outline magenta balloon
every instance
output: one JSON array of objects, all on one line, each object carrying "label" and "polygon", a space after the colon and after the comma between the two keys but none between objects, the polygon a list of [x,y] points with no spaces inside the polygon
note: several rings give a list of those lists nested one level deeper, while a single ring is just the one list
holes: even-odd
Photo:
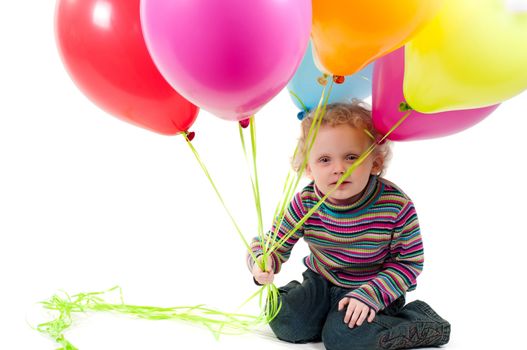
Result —
[{"label": "magenta balloon", "polygon": [[[373,77],[373,90],[372,97],[373,101],[372,114],[374,125],[381,133],[385,134],[408,112],[399,112],[399,104],[405,101],[402,88],[404,76],[404,47],[381,58],[375,62]],[[466,129],[478,123],[495,110],[499,105],[494,105],[489,107],[466,110],[460,110],[428,114],[412,111],[410,116],[398,127],[391,133],[388,139],[399,141],[417,140],[441,137],[453,134]],[[421,78],[426,80],[426,75]]]},{"label": "magenta balloon", "polygon": [[301,61],[308,44],[311,27],[311,0],[141,0],[141,23],[148,49],[156,65],[164,77],[182,96],[219,117],[230,120],[241,120],[251,116],[283,89],[294,74]]}]

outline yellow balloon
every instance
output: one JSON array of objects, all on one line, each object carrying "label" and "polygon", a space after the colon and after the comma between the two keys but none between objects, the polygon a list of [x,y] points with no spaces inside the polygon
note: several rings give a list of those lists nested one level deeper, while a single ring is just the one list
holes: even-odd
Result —
[{"label": "yellow balloon", "polygon": [[312,35],[314,60],[319,69],[325,73],[344,76],[353,74],[378,58],[404,45],[408,40],[436,15],[444,0],[312,0],[313,18]]},{"label": "yellow balloon", "polygon": [[445,5],[434,20],[412,39],[405,47],[405,72],[403,88],[406,100],[413,109],[423,113],[433,113],[461,109],[468,109],[492,105],[508,99],[527,88],[527,11],[518,10],[510,6],[509,0],[446,0]]}]

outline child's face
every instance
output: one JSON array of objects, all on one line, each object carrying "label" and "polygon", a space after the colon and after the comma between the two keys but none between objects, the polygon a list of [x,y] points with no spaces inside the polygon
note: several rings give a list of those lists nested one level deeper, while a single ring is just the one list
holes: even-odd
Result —
[{"label": "child's face", "polygon": [[[334,188],[338,180],[344,173],[363,152],[367,150],[371,143],[371,140],[363,130],[355,128],[347,124],[333,126],[321,126],[318,133],[309,157],[306,172],[309,177],[313,180],[318,188],[325,194]],[[350,204],[357,200],[366,186],[368,182],[370,174],[377,174],[380,170],[381,161],[370,155],[352,173],[327,199],[334,204]]]}]

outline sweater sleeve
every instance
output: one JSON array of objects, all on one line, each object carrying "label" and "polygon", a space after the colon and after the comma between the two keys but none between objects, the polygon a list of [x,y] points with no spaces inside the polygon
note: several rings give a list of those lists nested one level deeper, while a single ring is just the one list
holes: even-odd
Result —
[{"label": "sweater sleeve", "polygon": [[[272,230],[266,233],[265,238],[271,240],[270,246],[276,242],[280,241],[284,237],[288,235],[294,228],[299,221],[303,218],[306,212],[302,203],[301,193],[299,191],[294,197],[286,209],[284,217],[281,223],[277,222],[279,219],[278,217],[273,224]],[[272,267],[275,273],[278,273],[281,269],[281,265],[289,259],[293,247],[303,235],[303,227],[301,227],[288,238],[271,254],[272,262]],[[262,243],[260,237],[255,237],[251,242],[250,247],[255,256],[257,257],[263,254]],[[255,263],[249,253],[248,255],[247,260],[249,269],[251,270]],[[277,224],[279,228],[276,235],[275,231]]]},{"label": "sweater sleeve", "polygon": [[407,290],[415,288],[416,280],[417,276],[421,273],[424,261],[423,248],[419,225],[417,215],[413,203],[408,201],[397,217],[392,235],[390,246],[390,257],[386,260],[377,276],[367,283],[347,294],[347,296],[360,300],[369,306],[377,312],[385,308],[402,295],[404,295]]}]

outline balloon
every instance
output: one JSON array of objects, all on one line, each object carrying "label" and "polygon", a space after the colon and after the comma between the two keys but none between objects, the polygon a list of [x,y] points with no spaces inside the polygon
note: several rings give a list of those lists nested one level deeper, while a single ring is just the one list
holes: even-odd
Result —
[{"label": "balloon", "polygon": [[313,20],[312,39],[315,47],[314,54],[317,66],[325,73],[344,76],[353,74],[378,58],[400,47],[433,18],[438,11],[444,0],[353,0],[313,0]]},{"label": "balloon", "polygon": [[505,0],[447,0],[445,5],[436,18],[421,32],[410,41],[406,48],[406,66],[404,82],[404,93],[408,102],[414,109],[426,113],[472,108],[492,105],[506,100],[519,93],[527,88],[527,12],[513,11],[507,7]]},{"label": "balloon", "polygon": [[[407,112],[399,112],[399,104],[404,101],[402,88],[404,72],[404,48],[401,48],[376,61],[373,76],[373,96],[372,117],[375,128],[385,135]],[[495,110],[499,106],[494,106],[469,110],[462,110],[430,114],[424,114],[414,111],[389,135],[387,139],[402,141],[426,139],[444,136],[456,133],[475,125]]]},{"label": "balloon", "polygon": [[229,120],[243,120],[254,114],[286,86],[300,63],[308,44],[311,25],[311,0],[283,0],[279,1],[259,0],[142,0],[141,5],[141,21],[148,48],[158,68],[170,84],[189,100],[219,117]]},{"label": "balloon", "polygon": [[[294,76],[287,86],[289,91],[292,92],[292,100],[299,109],[306,110],[312,110],[318,105],[324,87],[316,81],[323,75],[314,64],[312,52],[312,45],[310,43],[302,61]],[[343,84],[334,84],[327,103],[350,101],[354,98],[363,99],[371,95],[373,64],[370,65],[353,75],[346,77]]]},{"label": "balloon", "polygon": [[55,26],[57,43],[64,65],[79,89],[97,105],[109,113],[125,121],[162,134],[173,135],[188,129],[196,118],[199,109],[179,95],[164,79],[155,66],[147,50],[140,27],[139,0],[58,0],[56,9]]}]

